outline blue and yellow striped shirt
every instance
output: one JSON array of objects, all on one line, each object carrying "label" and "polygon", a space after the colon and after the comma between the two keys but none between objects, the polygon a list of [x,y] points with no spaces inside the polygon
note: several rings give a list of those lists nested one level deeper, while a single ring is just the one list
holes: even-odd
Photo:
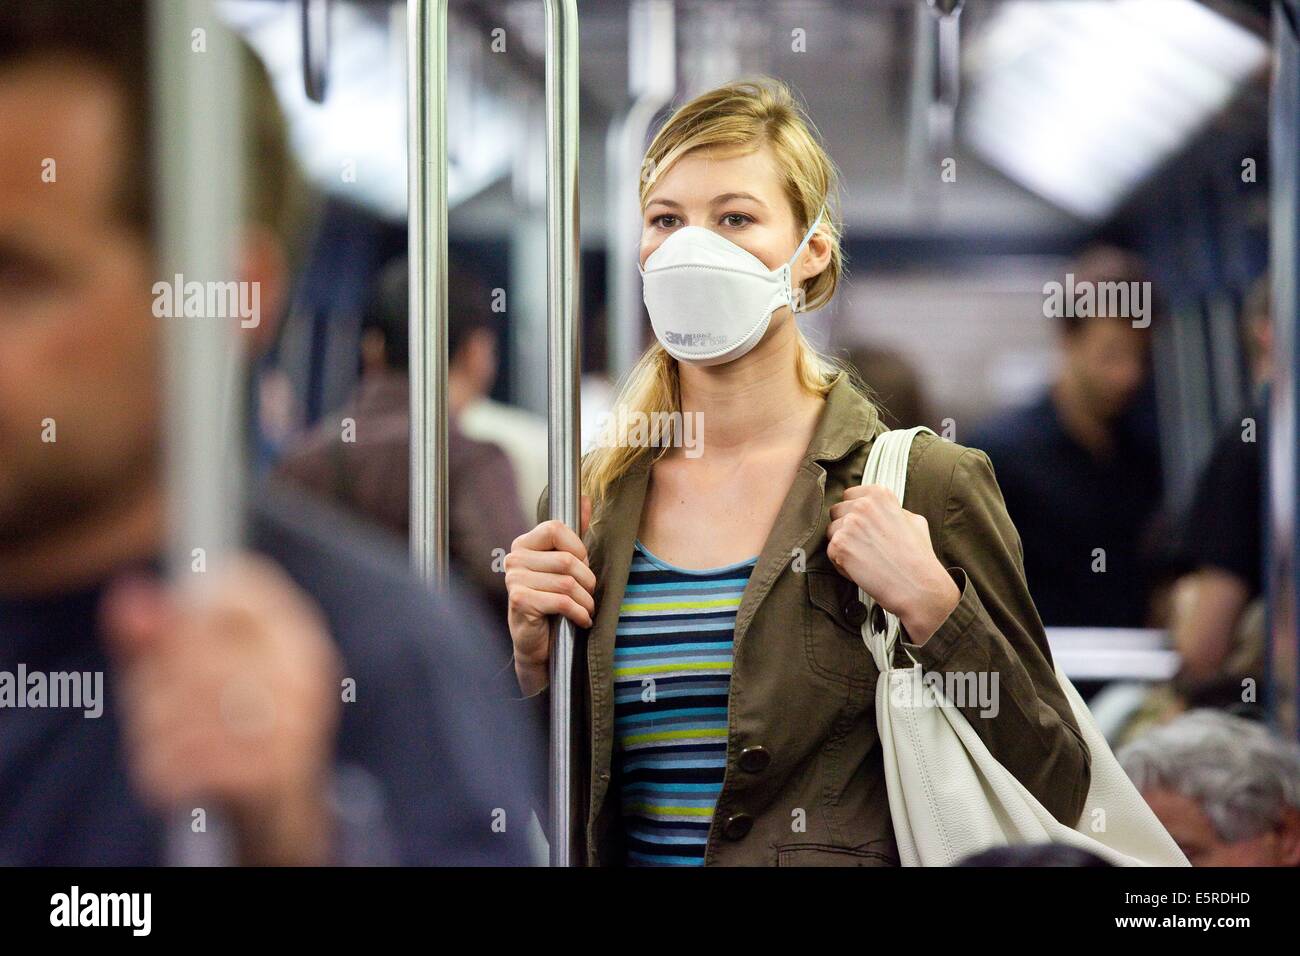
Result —
[{"label": "blue and yellow striped shirt", "polygon": [[615,762],[629,865],[702,865],[711,818],[723,784],[728,734],[727,704],[733,656],[734,625],[741,597],[757,558],[710,570],[683,570],[658,559],[637,541],[618,620],[614,664],[615,700]]}]

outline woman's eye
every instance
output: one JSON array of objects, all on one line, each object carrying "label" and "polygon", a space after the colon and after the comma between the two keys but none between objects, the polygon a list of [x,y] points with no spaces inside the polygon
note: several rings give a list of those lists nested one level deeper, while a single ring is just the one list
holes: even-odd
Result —
[{"label": "woman's eye", "polygon": [[735,213],[723,215],[722,220],[723,224],[735,228],[743,227],[753,220],[745,214]]},{"label": "woman's eye", "polygon": [[674,228],[678,223],[678,217],[666,214],[660,216],[653,220],[653,224],[661,228]]}]

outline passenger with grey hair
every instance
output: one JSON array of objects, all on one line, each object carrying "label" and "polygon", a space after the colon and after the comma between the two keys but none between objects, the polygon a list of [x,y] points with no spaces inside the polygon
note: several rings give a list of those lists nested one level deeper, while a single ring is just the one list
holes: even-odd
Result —
[{"label": "passenger with grey hair", "polygon": [[1300,746],[1274,735],[1264,725],[1218,711],[1196,709],[1150,731],[1123,747],[1116,756],[1162,823],[1194,866],[1300,866]]}]

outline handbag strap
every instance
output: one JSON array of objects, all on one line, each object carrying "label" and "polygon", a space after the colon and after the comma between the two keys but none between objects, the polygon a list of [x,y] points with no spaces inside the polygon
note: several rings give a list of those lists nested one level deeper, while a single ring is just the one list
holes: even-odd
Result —
[{"label": "handbag strap", "polygon": [[[904,499],[910,448],[917,434],[924,431],[934,434],[933,430],[925,426],[916,426],[911,428],[886,431],[875,438],[867,458],[862,479],[862,485],[877,484],[891,490],[901,504]],[[859,587],[859,598],[868,609],[862,628],[863,640],[875,659],[878,668],[882,674],[891,669],[892,656],[901,632],[901,623],[896,615],[882,608],[885,625],[883,631],[875,628],[876,601]],[[916,660],[907,652],[915,665]]]}]

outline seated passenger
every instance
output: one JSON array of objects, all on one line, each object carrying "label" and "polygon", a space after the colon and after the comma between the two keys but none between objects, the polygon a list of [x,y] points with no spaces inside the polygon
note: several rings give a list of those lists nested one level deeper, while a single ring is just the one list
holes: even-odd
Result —
[{"label": "seated passenger", "polygon": [[1217,711],[1196,710],[1184,714],[1128,743],[1116,754],[1122,766],[1193,866],[1300,866],[1300,746],[1280,738],[1259,723]]},{"label": "seated passenger", "polygon": [[1256,390],[1249,408],[1221,431],[1197,483],[1195,494],[1180,537],[1180,555],[1190,570],[1178,583],[1172,632],[1182,660],[1175,686],[1181,698],[1196,706],[1241,707],[1243,700],[1243,681],[1252,680],[1258,686],[1265,663],[1263,599],[1264,525],[1265,507],[1262,462],[1267,439],[1269,412],[1268,389],[1271,355],[1271,324],[1269,315],[1268,278],[1259,279],[1247,300],[1243,316],[1252,354]]}]

